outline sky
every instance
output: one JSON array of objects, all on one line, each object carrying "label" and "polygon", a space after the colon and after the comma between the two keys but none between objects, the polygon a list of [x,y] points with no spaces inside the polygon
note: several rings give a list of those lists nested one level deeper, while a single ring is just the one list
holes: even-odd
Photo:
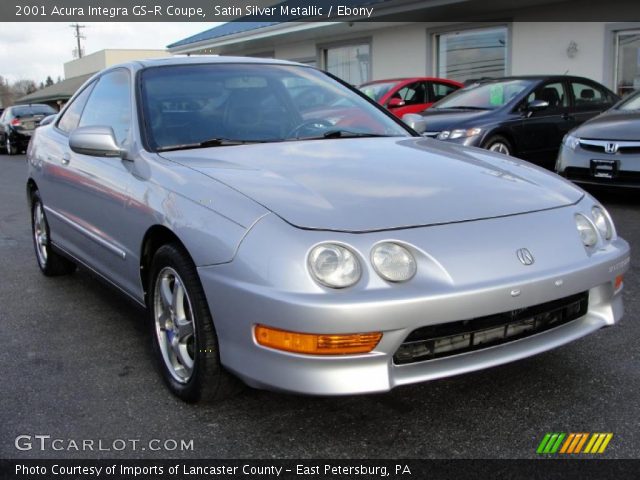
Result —
[{"label": "sky", "polygon": [[[0,74],[10,82],[22,79],[32,79],[38,84],[50,76],[55,81],[58,76],[64,78],[63,64],[73,59],[72,51],[76,48],[75,30],[65,22],[49,23],[0,23]],[[85,55],[104,49],[164,49],[169,44],[218,25],[218,23],[190,22],[171,23],[167,22],[157,23],[146,22],[134,23],[124,23],[109,22],[97,23],[85,22],[86,28],[82,29],[82,33],[86,38],[82,40]]]}]

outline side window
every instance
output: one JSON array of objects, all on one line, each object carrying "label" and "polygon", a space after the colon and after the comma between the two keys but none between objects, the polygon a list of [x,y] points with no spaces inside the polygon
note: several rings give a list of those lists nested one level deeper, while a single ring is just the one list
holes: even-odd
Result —
[{"label": "side window", "polygon": [[566,94],[563,82],[546,83],[537,89],[528,96],[526,102],[530,103],[534,100],[541,100],[549,102],[549,109],[555,109],[565,107],[568,105],[568,98]]},{"label": "side window", "polygon": [[131,102],[129,76],[128,72],[124,70],[116,70],[102,76],[93,90],[85,107],[80,120],[79,126],[104,125],[112,127],[118,144],[122,144],[126,139],[130,130],[132,109]]},{"label": "side window", "polygon": [[595,85],[574,81],[571,84],[576,106],[580,106],[599,105],[607,102],[608,95]]},{"label": "side window", "polygon": [[406,86],[402,88],[392,96],[398,97],[405,101],[405,105],[412,105],[417,104],[426,103],[426,94],[423,82],[416,82]]},{"label": "side window", "polygon": [[436,102],[440,100],[451,93],[455,91],[457,88],[451,85],[446,84],[442,83],[438,83],[434,82],[435,83],[431,83],[432,93],[432,102]]},{"label": "side window", "polygon": [[77,128],[84,107],[95,84],[95,82],[88,86],[76,97],[72,103],[66,110],[58,122],[57,127],[64,132],[68,134]]}]

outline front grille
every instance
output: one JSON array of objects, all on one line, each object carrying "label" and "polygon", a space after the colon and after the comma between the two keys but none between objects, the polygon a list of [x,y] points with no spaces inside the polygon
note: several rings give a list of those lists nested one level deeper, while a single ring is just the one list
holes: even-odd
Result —
[{"label": "front grille", "polygon": [[440,358],[494,346],[530,336],[572,321],[586,314],[588,306],[588,291],[542,304],[502,313],[466,320],[422,327],[411,332],[394,355],[394,364],[405,364]]},{"label": "front grille", "polygon": [[[608,155],[612,153],[625,154],[636,154],[640,153],[640,142],[632,141],[608,141],[584,139],[579,139],[580,147],[584,150]],[[607,145],[615,145],[616,152],[606,152]]]}]

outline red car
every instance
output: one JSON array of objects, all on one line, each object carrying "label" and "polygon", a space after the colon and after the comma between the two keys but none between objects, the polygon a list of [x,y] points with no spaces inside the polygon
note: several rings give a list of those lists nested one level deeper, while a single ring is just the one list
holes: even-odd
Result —
[{"label": "red car", "polygon": [[446,79],[427,77],[414,77],[410,78],[379,80],[363,84],[358,87],[361,91],[388,109],[399,118],[408,113],[418,113],[428,108],[434,103],[462,87],[462,83]]}]

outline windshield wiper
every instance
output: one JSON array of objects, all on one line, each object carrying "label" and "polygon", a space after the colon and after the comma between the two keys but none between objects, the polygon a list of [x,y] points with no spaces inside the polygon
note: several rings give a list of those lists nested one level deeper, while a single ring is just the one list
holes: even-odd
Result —
[{"label": "windshield wiper", "polygon": [[458,110],[489,110],[491,109],[486,107],[470,106],[453,106],[449,107],[438,107],[438,109],[447,110],[445,109]]},{"label": "windshield wiper", "polygon": [[212,138],[200,142],[183,144],[178,144],[161,147],[156,150],[158,152],[162,152],[176,150],[189,149],[213,147],[224,146],[230,146],[254,143],[265,143],[261,141],[238,140],[222,138]]},{"label": "windshield wiper", "polygon": [[320,136],[314,137],[300,137],[299,140],[306,140],[329,139],[339,138],[376,137],[391,137],[396,135],[389,135],[373,133],[361,132],[357,132],[348,130],[340,129],[333,129],[325,132]]}]

